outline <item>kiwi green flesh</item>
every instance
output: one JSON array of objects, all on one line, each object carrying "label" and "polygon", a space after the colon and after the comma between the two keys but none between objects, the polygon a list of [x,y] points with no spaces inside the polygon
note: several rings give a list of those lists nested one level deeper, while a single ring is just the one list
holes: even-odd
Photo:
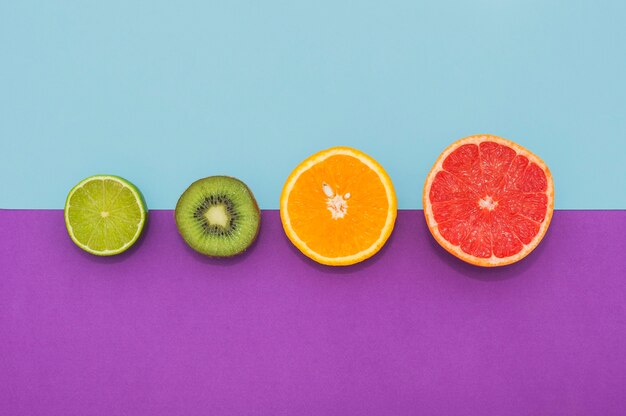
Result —
[{"label": "kiwi green flesh", "polygon": [[254,241],[258,233],[260,222],[260,213],[255,199],[249,188],[238,179],[224,176],[213,176],[196,181],[182,194],[177,204],[175,214],[176,224],[181,235],[190,247],[202,254],[215,257],[229,257],[245,251]]}]

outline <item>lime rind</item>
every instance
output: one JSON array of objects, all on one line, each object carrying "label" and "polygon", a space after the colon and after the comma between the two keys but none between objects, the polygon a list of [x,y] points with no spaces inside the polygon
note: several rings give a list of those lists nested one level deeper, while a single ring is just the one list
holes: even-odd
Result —
[{"label": "lime rind", "polygon": [[[145,226],[147,219],[147,210],[145,201],[142,194],[136,186],[127,180],[121,177],[113,175],[95,175],[84,179],[74,186],[70,191],[66,199],[64,210],[64,219],[69,236],[74,243],[83,250],[97,256],[111,256],[119,254],[127,250],[134,245],[141,235]],[[120,184],[129,190],[136,200],[140,213],[140,221],[136,228],[136,231],[132,238],[121,247],[114,250],[95,250],[79,241],[75,235],[69,217],[70,202],[75,192],[89,182],[94,181],[103,181],[106,180],[111,180]]]}]

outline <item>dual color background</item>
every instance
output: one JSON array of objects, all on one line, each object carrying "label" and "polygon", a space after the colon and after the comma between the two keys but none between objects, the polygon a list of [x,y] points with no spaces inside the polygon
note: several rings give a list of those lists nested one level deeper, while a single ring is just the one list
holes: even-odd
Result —
[{"label": "dual color background", "polygon": [[[626,415],[626,149],[626,2],[598,0],[286,1],[0,1],[0,209],[0,227],[0,415],[343,415],[586,415]],[[285,178],[302,159],[319,150],[337,145],[354,146],[375,157],[394,180],[400,209],[420,209],[423,180],[439,153],[453,140],[476,133],[491,133],[519,142],[542,157],[554,173],[557,209],[619,209],[615,211],[556,211],[546,238],[529,257],[511,266],[488,270],[463,263],[444,251],[429,235],[422,213],[400,211],[394,232],[380,254],[347,269],[324,267],[302,256],[284,235],[278,211],[264,211],[259,241],[245,255],[221,262],[195,254],[178,235],[171,212],[154,211],[137,248],[104,260],[83,252],[68,239],[61,209],[69,189],[82,178],[97,173],[113,173],[130,179],[143,191],[150,209],[170,209],[191,181],[212,174],[231,174],[249,183],[263,209],[276,209]]]},{"label": "dual color background", "polygon": [[183,190],[195,179],[214,174],[230,174],[248,182],[263,209],[276,209],[283,182],[294,167],[309,154],[334,145],[355,146],[377,159],[392,176],[401,209],[421,209],[422,182],[437,156],[451,141],[477,133],[495,134],[521,143],[544,159],[555,177],[556,209],[626,209],[626,25],[626,3],[619,1],[538,1],[489,0],[426,2],[402,1],[194,2],[136,1],[78,2],[0,2],[0,174],[4,179],[0,196],[0,208],[62,208],[67,191],[82,178],[97,173],[113,173],[127,178],[141,188],[151,209],[172,209]]}]

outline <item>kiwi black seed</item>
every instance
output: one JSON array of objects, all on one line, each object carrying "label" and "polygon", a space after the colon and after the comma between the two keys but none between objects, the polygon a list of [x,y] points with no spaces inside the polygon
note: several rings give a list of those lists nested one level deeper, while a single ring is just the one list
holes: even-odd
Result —
[{"label": "kiwi black seed", "polygon": [[249,188],[240,180],[232,177],[222,176],[212,176],[195,181],[187,188],[178,200],[175,211],[175,221],[180,234],[189,246],[201,254],[213,257],[227,257],[239,254],[246,250],[256,239],[260,225],[260,212],[254,196]]}]

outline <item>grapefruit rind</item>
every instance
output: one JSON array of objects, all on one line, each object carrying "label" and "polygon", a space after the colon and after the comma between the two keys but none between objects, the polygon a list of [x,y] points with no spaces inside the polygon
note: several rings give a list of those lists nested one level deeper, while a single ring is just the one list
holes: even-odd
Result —
[{"label": "grapefruit rind", "polygon": [[[484,267],[494,267],[507,265],[517,262],[531,253],[539,244],[547,232],[552,218],[554,206],[554,187],[552,174],[543,160],[527,149],[512,141],[493,135],[474,135],[455,141],[442,152],[431,169],[426,179],[422,196],[424,212],[428,228],[435,239],[445,250],[460,259],[471,264]],[[545,172],[547,185],[546,194],[548,201],[545,218],[541,223],[538,232],[529,244],[523,244],[523,250],[511,256],[500,258],[493,255],[489,258],[480,258],[462,251],[460,247],[452,244],[443,237],[438,230],[438,224],[435,220],[429,198],[430,190],[436,174],[443,169],[443,161],[455,150],[464,144],[479,144],[485,141],[491,141],[511,148],[517,153],[526,157],[529,161],[538,165]]]},{"label": "grapefruit rind", "polygon": [[[375,160],[366,154],[354,148],[340,146],[324,150],[314,154],[303,161],[288,177],[282,191],[280,201],[280,214],[283,227],[288,238],[304,255],[321,264],[332,266],[346,266],[358,263],[372,257],[383,247],[393,230],[397,213],[397,200],[391,179],[382,166]],[[290,193],[298,179],[308,169],[334,155],[348,155],[356,158],[377,173],[385,189],[389,206],[386,220],[379,237],[371,246],[366,249],[348,256],[336,257],[323,256],[309,247],[305,241],[300,238],[292,227],[288,210],[288,202]]]}]

